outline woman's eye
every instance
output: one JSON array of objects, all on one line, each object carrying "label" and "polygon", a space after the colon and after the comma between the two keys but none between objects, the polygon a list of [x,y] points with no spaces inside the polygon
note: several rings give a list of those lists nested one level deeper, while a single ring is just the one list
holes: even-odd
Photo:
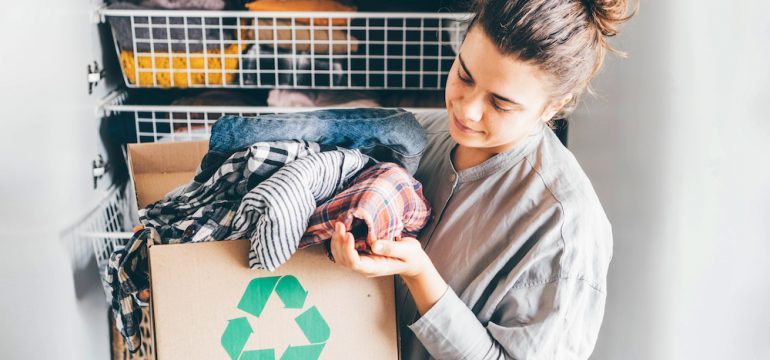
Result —
[{"label": "woman's eye", "polygon": [[463,76],[462,72],[458,69],[457,75],[458,73],[458,78],[465,83],[469,84],[472,83],[472,80]]},{"label": "woman's eye", "polygon": [[493,101],[492,104],[495,109],[501,112],[508,112],[512,110],[513,109],[505,108],[500,106],[497,101]]}]

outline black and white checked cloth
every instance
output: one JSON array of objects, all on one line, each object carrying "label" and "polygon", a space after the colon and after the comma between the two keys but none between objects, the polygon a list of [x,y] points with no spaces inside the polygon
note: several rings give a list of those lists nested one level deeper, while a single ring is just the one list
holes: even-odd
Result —
[{"label": "black and white checked cloth", "polygon": [[[210,153],[205,157],[193,182],[172,192],[163,199],[138,211],[143,228],[135,233],[124,248],[116,251],[110,257],[103,279],[116,322],[129,350],[133,352],[141,346],[141,335],[138,326],[141,320],[141,310],[136,302],[136,295],[149,286],[146,243],[169,244],[236,239],[251,239],[250,267],[273,270],[288,259],[295,251],[317,202],[322,202],[341,190],[344,183],[369,163],[370,158],[356,150],[349,150],[303,141],[278,141],[257,143],[228,157]],[[299,218],[291,213],[302,214]]]}]

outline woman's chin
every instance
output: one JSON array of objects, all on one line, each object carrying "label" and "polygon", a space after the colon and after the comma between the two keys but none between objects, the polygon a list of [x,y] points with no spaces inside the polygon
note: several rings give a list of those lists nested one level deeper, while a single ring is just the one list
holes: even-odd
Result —
[{"label": "woman's chin", "polygon": [[472,148],[483,147],[483,143],[478,135],[465,133],[457,129],[450,125],[449,130],[451,136],[455,142],[462,146]]}]

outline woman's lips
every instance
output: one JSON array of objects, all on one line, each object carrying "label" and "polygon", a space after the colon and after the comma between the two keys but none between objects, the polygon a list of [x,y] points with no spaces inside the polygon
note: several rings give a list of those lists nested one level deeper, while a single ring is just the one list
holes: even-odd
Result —
[{"label": "woman's lips", "polygon": [[461,131],[462,132],[469,134],[479,134],[483,133],[481,131],[477,131],[465,126],[461,123],[459,121],[456,116],[455,117],[453,113],[452,117],[455,124],[455,127]]}]

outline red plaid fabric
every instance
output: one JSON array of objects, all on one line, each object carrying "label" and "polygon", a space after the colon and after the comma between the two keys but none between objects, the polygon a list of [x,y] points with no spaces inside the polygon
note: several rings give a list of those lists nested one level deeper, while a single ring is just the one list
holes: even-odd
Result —
[{"label": "red plaid fabric", "polygon": [[392,240],[399,236],[415,237],[426,224],[430,215],[431,207],[422,192],[422,185],[410,175],[405,169],[394,163],[381,162],[361,172],[349,187],[316,209],[309,220],[309,226],[299,244],[299,249],[330,240],[334,230],[334,223],[341,220],[356,239],[356,249],[363,252],[369,252],[372,241],[384,239]]}]

